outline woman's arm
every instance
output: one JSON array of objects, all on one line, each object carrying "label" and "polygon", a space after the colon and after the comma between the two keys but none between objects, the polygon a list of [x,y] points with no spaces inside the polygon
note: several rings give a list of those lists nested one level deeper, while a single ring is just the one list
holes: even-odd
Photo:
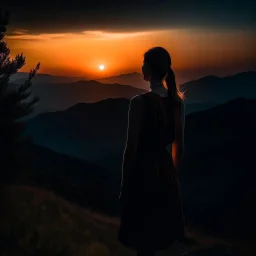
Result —
[{"label": "woman's arm", "polygon": [[122,169],[122,173],[121,194],[122,194],[128,180],[131,174],[132,169],[134,168],[134,164],[136,159],[136,155],[138,143],[139,136],[141,129],[143,109],[143,105],[142,98],[139,96],[135,96],[135,97],[131,99],[128,114],[128,120],[127,135],[126,144],[123,156]]},{"label": "woman's arm", "polygon": [[172,156],[175,168],[176,168],[177,171],[180,167],[182,161],[184,149],[184,137],[185,117],[185,108],[184,103],[182,100],[181,103],[179,107],[177,109],[175,115],[175,138],[172,144]]}]

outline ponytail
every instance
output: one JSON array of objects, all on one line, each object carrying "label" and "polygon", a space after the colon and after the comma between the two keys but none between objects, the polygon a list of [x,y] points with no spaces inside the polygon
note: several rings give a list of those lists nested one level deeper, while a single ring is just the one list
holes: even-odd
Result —
[{"label": "ponytail", "polygon": [[171,67],[169,66],[166,78],[165,79],[166,84],[168,91],[168,99],[169,97],[172,101],[173,99],[173,103],[177,103],[184,99],[184,95],[183,94],[179,89],[176,84],[175,74]]},{"label": "ponytail", "polygon": [[172,65],[172,61],[170,56],[167,50],[161,47],[154,47],[147,51],[144,55],[144,64],[142,69],[144,76],[144,78],[148,75],[145,69],[145,64],[146,62],[149,68],[150,68],[151,78],[153,77],[159,80],[163,81],[163,79],[165,79],[165,83],[168,90],[168,97],[174,104],[178,103],[179,104],[183,99],[184,101],[184,96],[182,92],[180,91],[178,86],[176,84],[175,75],[171,67]]}]

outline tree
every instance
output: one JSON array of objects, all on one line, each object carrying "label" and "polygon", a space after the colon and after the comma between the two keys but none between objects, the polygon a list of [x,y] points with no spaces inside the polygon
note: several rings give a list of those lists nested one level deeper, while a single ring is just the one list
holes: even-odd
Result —
[{"label": "tree", "polygon": [[7,43],[3,41],[8,23],[9,17],[8,13],[4,14],[0,8],[0,176],[0,182],[4,184],[13,180],[23,169],[27,161],[26,158],[26,150],[29,140],[29,139],[22,136],[22,132],[24,128],[24,121],[21,120],[30,114],[33,110],[34,105],[40,98],[32,96],[31,92],[32,80],[36,74],[40,67],[40,63],[37,64],[35,68],[31,70],[26,81],[22,84],[18,86],[10,83],[10,77],[19,71],[25,64],[25,58],[23,54],[19,54],[13,59],[10,58],[10,50],[7,45]]}]

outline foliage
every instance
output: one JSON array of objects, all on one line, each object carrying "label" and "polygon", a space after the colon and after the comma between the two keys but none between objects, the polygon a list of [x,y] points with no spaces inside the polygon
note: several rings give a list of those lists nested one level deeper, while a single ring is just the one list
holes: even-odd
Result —
[{"label": "foliage", "polygon": [[8,23],[8,15],[4,15],[0,9],[0,161],[2,166],[5,166],[5,172],[0,174],[2,183],[8,182],[12,178],[16,176],[24,166],[26,163],[26,146],[29,140],[21,136],[24,126],[22,119],[30,114],[33,110],[33,105],[40,99],[37,97],[33,97],[31,93],[32,80],[40,67],[40,63],[37,64],[35,68],[30,71],[28,78],[24,83],[19,86],[11,84],[9,81],[11,76],[17,73],[25,64],[25,58],[22,53],[17,55],[12,60],[10,57],[10,50],[7,45],[3,40],[5,36],[6,26]]}]

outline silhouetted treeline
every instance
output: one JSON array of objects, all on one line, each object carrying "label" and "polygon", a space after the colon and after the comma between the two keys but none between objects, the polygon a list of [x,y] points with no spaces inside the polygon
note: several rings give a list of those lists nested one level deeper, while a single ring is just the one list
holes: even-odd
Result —
[{"label": "silhouetted treeline", "polygon": [[19,86],[15,87],[11,87],[9,81],[11,76],[17,73],[25,64],[25,58],[22,54],[18,54],[14,59],[10,59],[10,50],[4,40],[5,35],[9,17],[8,13],[5,13],[0,10],[0,147],[1,183],[4,184],[15,179],[17,175],[20,175],[22,170],[27,163],[26,156],[26,147],[30,141],[21,135],[25,124],[20,120],[30,114],[33,110],[34,104],[38,101],[38,97],[31,97],[31,85],[32,80],[39,68],[40,64],[38,63],[36,67],[30,72],[27,80]]}]

